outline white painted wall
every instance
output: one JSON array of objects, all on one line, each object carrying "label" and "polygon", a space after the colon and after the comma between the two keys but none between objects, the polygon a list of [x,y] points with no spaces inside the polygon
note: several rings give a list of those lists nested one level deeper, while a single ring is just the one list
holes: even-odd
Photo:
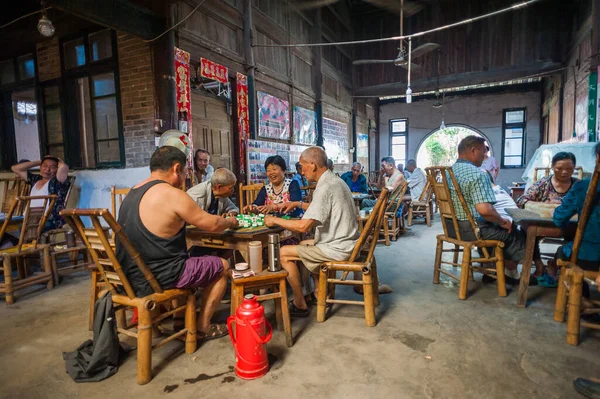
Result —
[{"label": "white painted wall", "polygon": [[[481,95],[459,96],[445,97],[444,116],[446,125],[459,124],[474,128],[486,136],[491,146],[493,155],[501,162],[502,144],[502,125],[503,109],[509,108],[526,107],[527,111],[526,142],[525,147],[525,167],[540,144],[540,105],[541,97],[539,91],[522,92]],[[390,151],[389,128],[389,120],[399,118],[409,118],[408,147],[408,159],[416,158],[419,145],[430,133],[438,129],[442,118],[442,110],[433,108],[434,100],[422,100],[408,104],[400,102],[396,103],[384,104],[380,106],[380,153],[381,157],[387,156]],[[498,177],[498,184],[506,188],[514,181],[522,181],[521,176],[525,168],[501,168]]]}]

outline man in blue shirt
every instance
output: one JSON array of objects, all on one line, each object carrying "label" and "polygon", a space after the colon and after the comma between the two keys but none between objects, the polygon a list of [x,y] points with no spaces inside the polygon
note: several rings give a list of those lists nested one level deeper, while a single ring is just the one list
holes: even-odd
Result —
[{"label": "man in blue shirt", "polygon": [[[296,173],[292,178],[293,181],[297,181],[300,188],[308,186],[308,182],[306,178],[302,175],[302,167],[300,163],[301,162],[296,162],[295,166],[296,168]],[[306,190],[302,190],[302,196],[306,196]]]},{"label": "man in blue shirt", "polygon": [[341,178],[349,187],[351,192],[356,193],[368,193],[367,181],[366,177],[361,174],[362,170],[362,166],[359,162],[354,162],[352,166],[351,171],[346,172],[342,174]]}]

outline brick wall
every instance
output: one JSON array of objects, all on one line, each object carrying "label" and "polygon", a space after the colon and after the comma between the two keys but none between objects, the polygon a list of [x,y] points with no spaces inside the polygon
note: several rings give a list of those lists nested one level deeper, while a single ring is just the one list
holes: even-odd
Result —
[{"label": "brick wall", "polygon": [[117,38],[121,97],[123,121],[126,167],[133,167],[148,166],[150,158],[155,149],[154,142],[155,135],[153,130],[154,120],[154,97],[151,46],[135,36],[118,31]]},{"label": "brick wall", "polygon": [[40,82],[46,81],[60,77],[61,73],[60,58],[58,38],[54,38],[37,44],[36,48],[38,77]]}]

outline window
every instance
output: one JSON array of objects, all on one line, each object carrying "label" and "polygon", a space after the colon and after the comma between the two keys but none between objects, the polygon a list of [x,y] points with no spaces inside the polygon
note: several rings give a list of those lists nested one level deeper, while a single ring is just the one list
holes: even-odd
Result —
[{"label": "window", "polygon": [[389,121],[390,127],[390,142],[391,156],[395,159],[396,165],[399,163],[406,164],[407,154],[407,145],[408,123],[408,119],[404,118],[405,119],[395,119]]},{"label": "window", "polygon": [[16,80],[14,67],[14,63],[13,58],[5,61],[0,62],[0,85],[4,85],[12,83]]},{"label": "window", "polygon": [[34,59],[32,54],[28,54],[17,58],[18,69],[19,73],[19,79],[24,80],[31,79],[35,77],[35,64]]},{"label": "window", "polygon": [[502,160],[502,167],[511,168],[518,168],[524,166],[524,154],[526,123],[526,108],[517,108],[515,109],[505,109],[503,112],[503,137]]},{"label": "window", "polygon": [[60,93],[58,85],[55,85],[44,88],[42,92],[44,100],[44,117],[46,137],[46,153],[60,158],[65,159],[65,154],[63,140],[63,126],[61,112]]},{"label": "window", "polygon": [[97,32],[89,35],[89,39],[91,48],[91,61],[93,62],[113,57],[112,56],[112,36],[110,30],[105,30],[103,31]]},{"label": "window", "polygon": [[28,54],[15,58],[13,58],[0,62],[0,86],[21,82],[28,83],[27,81],[35,77],[35,63],[33,54]]},{"label": "window", "polygon": [[64,64],[66,69],[72,69],[86,64],[86,59],[84,39],[80,38],[78,39],[66,42],[63,44],[64,52]]}]

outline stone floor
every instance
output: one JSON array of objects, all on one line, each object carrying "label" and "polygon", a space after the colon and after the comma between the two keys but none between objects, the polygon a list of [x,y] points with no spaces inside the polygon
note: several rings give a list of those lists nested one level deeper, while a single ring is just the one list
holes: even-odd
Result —
[{"label": "stone floor", "polygon": [[[314,309],[310,319],[292,321],[296,342],[289,350],[281,333],[275,333],[268,347],[272,364],[270,372],[263,378],[253,381],[242,381],[233,374],[234,354],[230,341],[226,338],[205,343],[192,355],[184,355],[182,343],[173,342],[154,352],[153,381],[145,386],[136,385],[136,352],[131,353],[115,376],[98,383],[75,384],[66,373],[61,353],[73,350],[92,335],[87,329],[87,318],[89,279],[86,275],[65,278],[60,286],[51,291],[41,290],[19,298],[13,307],[0,304],[0,398],[63,398],[152,397],[196,398],[200,397],[257,398],[578,398],[570,383],[575,376],[600,377],[600,333],[585,331],[578,348],[565,344],[565,325],[554,322],[552,316],[555,290],[535,287],[529,291],[533,301],[527,309],[516,309],[516,290],[511,290],[506,298],[497,297],[495,285],[481,285],[479,274],[470,286],[468,301],[458,301],[456,283],[444,277],[441,285],[431,284],[436,235],[442,228],[437,221],[431,229],[417,224],[389,247],[379,246],[376,251],[381,279],[393,287],[394,293],[384,296],[377,313],[378,326],[366,328],[360,307],[336,306],[326,323],[316,323]],[[350,289],[341,288],[341,296],[353,296]],[[227,317],[224,305],[217,318]]]}]

